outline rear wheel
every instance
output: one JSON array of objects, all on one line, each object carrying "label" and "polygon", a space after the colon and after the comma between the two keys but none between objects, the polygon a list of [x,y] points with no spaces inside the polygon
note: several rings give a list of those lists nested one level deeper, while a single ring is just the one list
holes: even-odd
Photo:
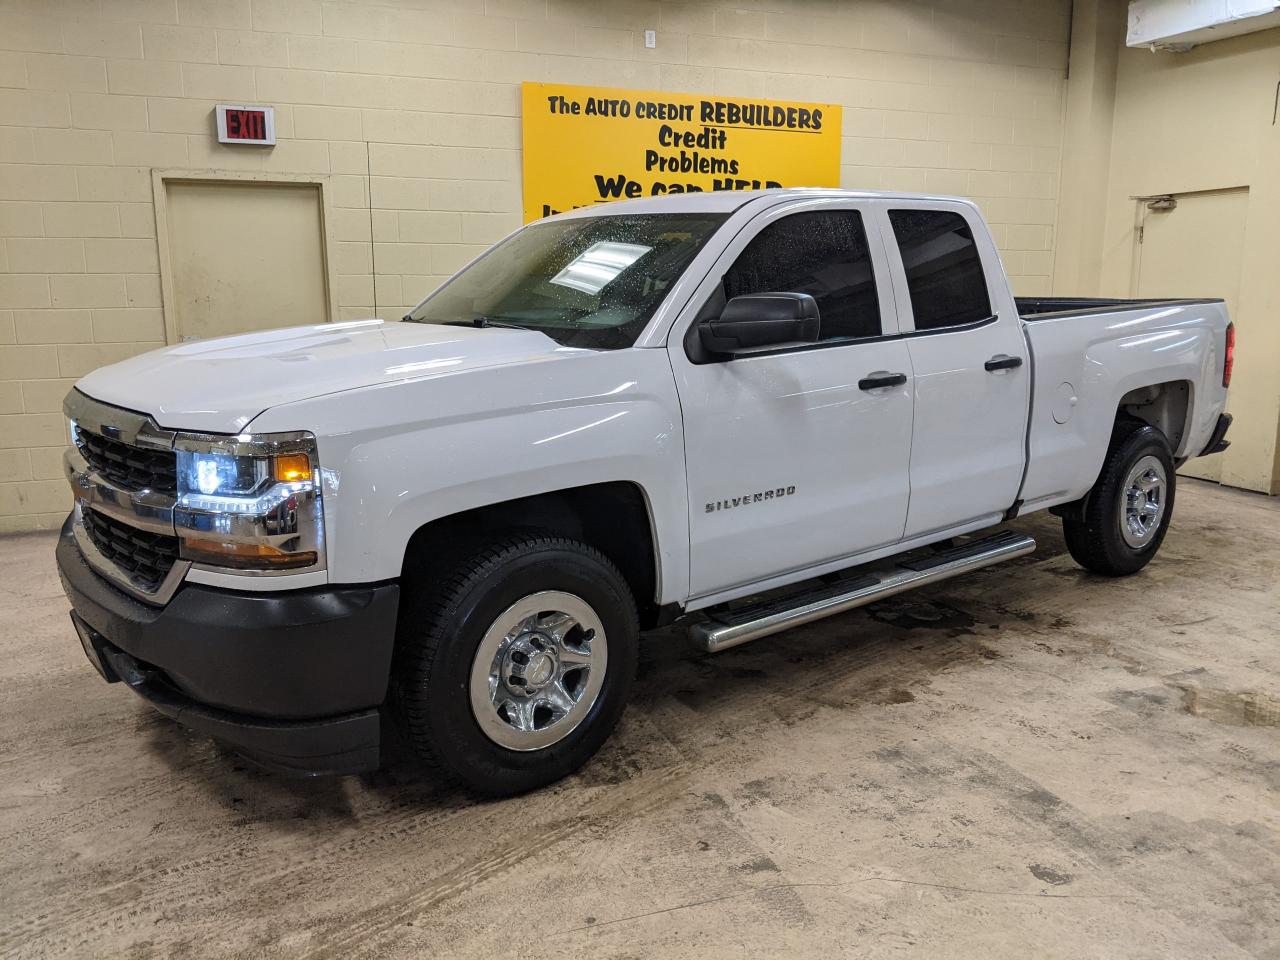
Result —
[{"label": "rear wheel", "polygon": [[598,750],[620,718],[637,663],[638,629],[634,601],[625,580],[603,554],[577,541],[532,535],[518,537],[486,549],[455,566],[452,574],[409,586],[417,594],[402,613],[394,680],[398,711],[409,740],[426,763],[478,793],[507,796],[537,788],[572,773]]},{"label": "rear wheel", "polygon": [[1081,506],[1063,515],[1064,533],[1069,552],[1082,567],[1106,576],[1124,576],[1141,570],[1159,550],[1172,516],[1176,483],[1172,454],[1163,432],[1141,421],[1118,421],[1100,476]]}]

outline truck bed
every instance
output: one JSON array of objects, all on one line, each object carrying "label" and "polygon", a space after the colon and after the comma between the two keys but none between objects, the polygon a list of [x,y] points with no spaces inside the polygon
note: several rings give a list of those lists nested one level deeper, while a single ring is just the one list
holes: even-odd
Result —
[{"label": "truck bed", "polygon": [[1221,298],[1203,298],[1181,299],[1159,298],[1134,299],[1069,297],[1016,297],[1015,303],[1021,318],[1028,321],[1087,314],[1092,315],[1111,313],[1140,308],[1167,305],[1186,305],[1221,302]]},{"label": "truck bed", "polygon": [[1180,422],[1168,429],[1176,459],[1198,455],[1210,438],[1225,401],[1226,389],[1221,383],[1228,316],[1223,300],[1051,298],[1016,298],[1033,362],[1032,409],[1027,468],[1021,496],[1029,508],[1082,496],[1095,482],[1119,407],[1130,390],[1150,384],[1189,384],[1195,387],[1186,393],[1188,407],[1179,411]]}]

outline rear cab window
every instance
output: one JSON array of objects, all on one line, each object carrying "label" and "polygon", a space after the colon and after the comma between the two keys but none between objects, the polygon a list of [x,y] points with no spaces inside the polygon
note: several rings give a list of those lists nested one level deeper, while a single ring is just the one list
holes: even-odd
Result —
[{"label": "rear cab window", "polygon": [[982,261],[969,223],[961,214],[952,211],[921,209],[890,209],[888,215],[904,268],[916,331],[940,330],[985,321],[993,314]]}]

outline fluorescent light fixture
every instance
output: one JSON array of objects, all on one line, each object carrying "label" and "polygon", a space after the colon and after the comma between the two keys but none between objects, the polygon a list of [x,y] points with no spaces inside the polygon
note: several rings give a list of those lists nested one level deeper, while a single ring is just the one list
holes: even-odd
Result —
[{"label": "fluorescent light fixture", "polygon": [[621,273],[653,249],[649,246],[604,241],[593,244],[561,270],[550,282],[592,295],[597,294]]}]

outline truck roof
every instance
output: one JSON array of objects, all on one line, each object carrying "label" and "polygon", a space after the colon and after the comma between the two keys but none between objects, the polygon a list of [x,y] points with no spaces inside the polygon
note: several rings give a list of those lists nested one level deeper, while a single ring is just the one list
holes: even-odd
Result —
[{"label": "truck roof", "polygon": [[601,202],[589,207],[583,207],[558,215],[564,217],[629,214],[731,212],[752,201],[798,199],[813,197],[860,199],[885,199],[972,203],[966,198],[931,194],[870,190],[849,190],[829,188],[791,187],[754,190],[694,192],[616,201]]}]

